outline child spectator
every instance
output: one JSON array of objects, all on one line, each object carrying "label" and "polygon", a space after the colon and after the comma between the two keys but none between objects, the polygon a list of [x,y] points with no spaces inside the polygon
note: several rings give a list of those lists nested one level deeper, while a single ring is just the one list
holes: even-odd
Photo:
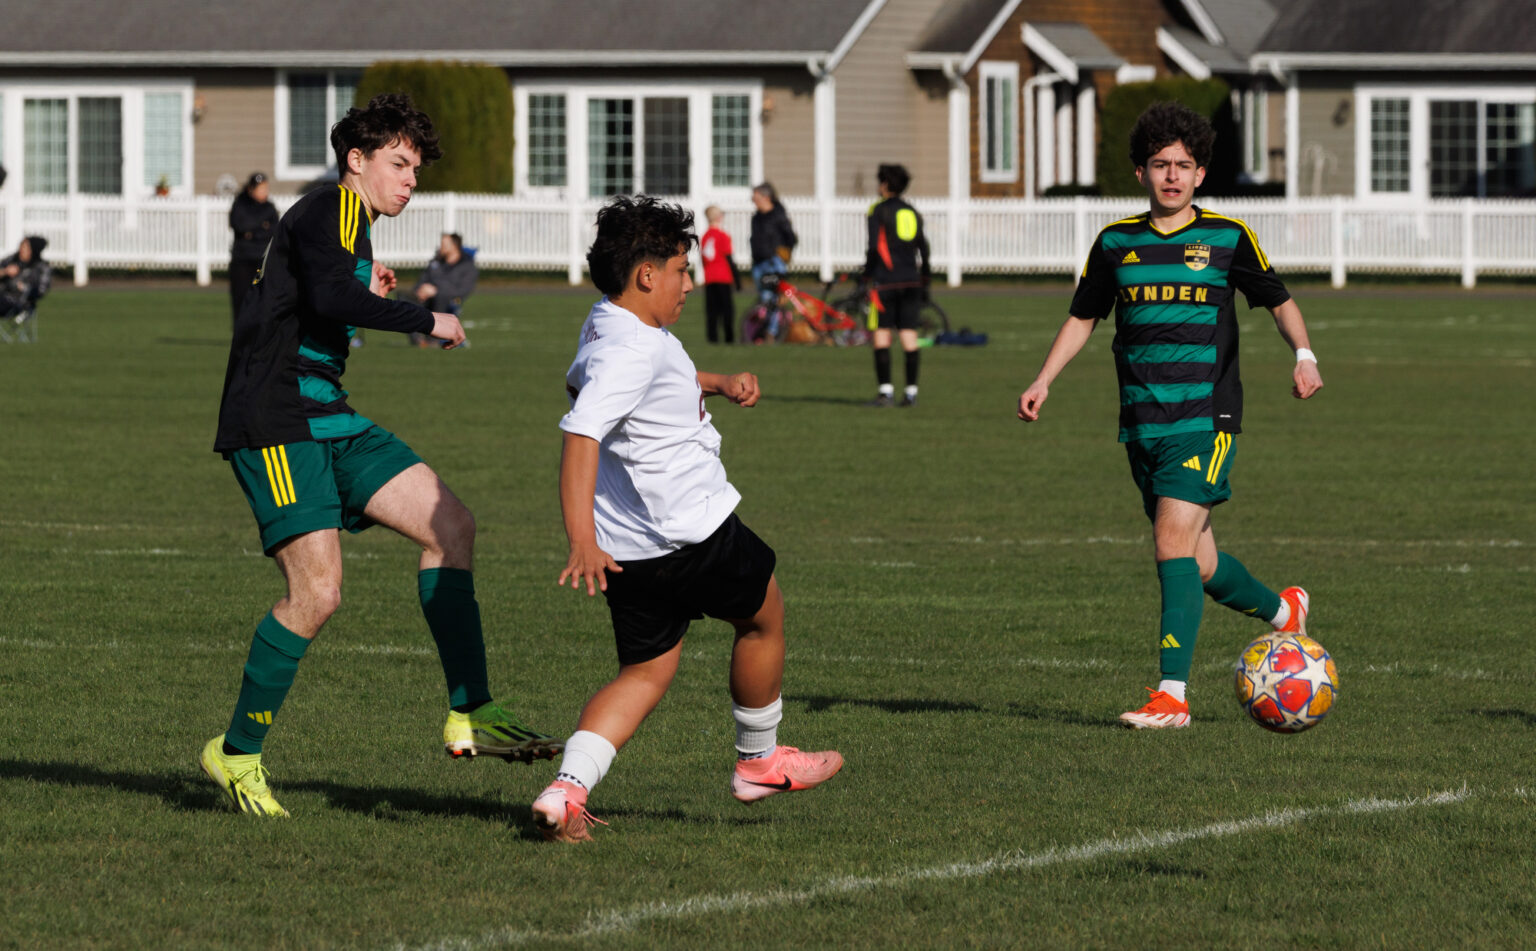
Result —
[{"label": "child spectator", "polygon": [[533,820],[546,839],[572,842],[590,839],[587,795],[667,690],[678,668],[684,635],[691,621],[706,615],[724,620],[736,630],[729,677],[738,759],[731,782],[732,794],[742,802],[814,787],[839,772],[843,757],[832,751],[809,753],[776,744],[784,654],[784,605],[774,574],[776,555],[733,512],[740,498],[719,460],[720,438],[704,408],[705,396],[720,395],[744,407],[759,401],[758,379],[751,373],[728,375],[699,372],[669,328],[679,319],[691,288],[688,252],[694,240],[692,214],[649,197],[612,199],[597,215],[597,237],[587,255],[594,283],[606,295],[593,306],[579,333],[579,348],[565,380],[572,408],[561,421],[560,504],[571,551],[557,583],[603,591],[611,615],[620,665],[618,675],[587,701],[554,781],[533,803]]},{"label": "child spectator", "polygon": [[712,344],[719,342],[722,330],[724,342],[729,345],[734,342],[734,292],[740,290],[740,277],[732,256],[733,248],[730,236],[720,227],[724,212],[717,206],[711,205],[704,210],[709,226],[700,243],[705,289],[705,301],[707,341]]}]

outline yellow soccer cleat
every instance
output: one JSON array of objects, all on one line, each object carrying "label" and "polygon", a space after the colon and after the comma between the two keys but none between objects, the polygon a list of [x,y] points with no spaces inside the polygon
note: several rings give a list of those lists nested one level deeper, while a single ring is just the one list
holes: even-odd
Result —
[{"label": "yellow soccer cleat", "polygon": [[563,741],[527,728],[508,710],[496,702],[488,702],[468,713],[450,712],[444,726],[443,736],[446,752],[455,759],[485,755],[498,756],[510,762],[531,762],[537,759],[553,759],[563,748]]},{"label": "yellow soccer cleat", "polygon": [[224,734],[209,741],[202,750],[200,764],[203,770],[221,789],[232,806],[238,811],[258,816],[289,817],[289,813],[278,804],[266,783],[267,770],[260,764],[260,754],[238,755],[230,756],[223,753]]}]

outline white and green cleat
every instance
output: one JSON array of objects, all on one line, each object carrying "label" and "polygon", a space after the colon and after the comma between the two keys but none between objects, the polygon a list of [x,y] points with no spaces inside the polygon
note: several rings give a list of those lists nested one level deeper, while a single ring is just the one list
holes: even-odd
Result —
[{"label": "white and green cleat", "polygon": [[278,804],[266,783],[267,770],[260,763],[260,754],[237,755],[231,756],[223,753],[224,734],[209,741],[202,750],[200,765],[209,778],[220,787],[229,803],[238,811],[252,815],[274,817],[289,817],[289,813]]},{"label": "white and green cleat", "polygon": [[506,708],[493,701],[484,704],[469,713],[450,711],[443,731],[444,745],[449,755],[457,759],[486,755],[501,757],[510,762],[531,762],[537,759],[552,759],[563,750],[563,741],[527,728]]}]

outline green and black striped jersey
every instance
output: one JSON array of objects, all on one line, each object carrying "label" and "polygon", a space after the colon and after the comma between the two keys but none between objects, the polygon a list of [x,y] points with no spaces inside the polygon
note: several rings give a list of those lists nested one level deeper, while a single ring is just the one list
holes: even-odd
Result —
[{"label": "green and black striped jersey", "polygon": [[1242,392],[1239,371],[1235,291],[1242,291],[1251,307],[1276,307],[1290,298],[1245,222],[1195,207],[1195,219],[1173,232],[1163,233],[1151,225],[1147,213],[1112,223],[1101,230],[1090,251],[1070,309],[1073,317],[1102,320],[1114,309],[1116,326],[1113,349],[1120,388],[1120,442],[1206,431],[1241,432]]},{"label": "green and black striped jersey", "polygon": [[340,384],[355,327],[408,332],[429,332],[435,324],[430,312],[418,304],[384,299],[369,291],[372,273],[371,220],[358,195],[340,184],[318,188],[298,201],[281,219],[254,283],[235,322],[214,450],[222,452],[355,436],[373,424],[350,408]]}]

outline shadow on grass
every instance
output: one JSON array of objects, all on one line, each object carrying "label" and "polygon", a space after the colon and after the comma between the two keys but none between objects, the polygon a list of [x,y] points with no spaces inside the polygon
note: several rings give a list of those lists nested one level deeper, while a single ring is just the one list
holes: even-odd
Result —
[{"label": "shadow on grass", "polygon": [[1116,721],[1092,717],[1071,709],[1053,709],[1034,704],[1011,700],[1006,707],[1008,714],[1031,720],[1051,721],[1068,725],[1101,728],[1118,725]]},{"label": "shadow on grass", "polygon": [[802,396],[786,396],[764,395],[760,398],[760,402],[815,403],[837,405],[863,405],[869,397]]},{"label": "shadow on grass", "polygon": [[983,708],[973,703],[926,699],[866,698],[839,697],[819,695],[786,696],[788,700],[805,703],[810,712],[821,712],[838,705],[862,706],[874,708],[897,714],[938,712],[943,713],[966,712],[983,712]]},{"label": "shadow on grass", "polygon": [[[298,791],[321,793],[332,807],[384,820],[400,821],[407,814],[456,818],[467,816],[510,825],[525,838],[537,838],[531,827],[531,809],[526,805],[472,797],[434,795],[417,789],[349,786],[328,781],[301,780],[279,783],[277,792]],[[0,780],[21,779],[67,787],[91,787],[113,789],[157,797],[174,808],[192,811],[226,811],[228,807],[223,797],[199,772],[134,773],[99,769],[90,765],[0,759]]]},{"label": "shadow on grass", "polygon": [[1536,727],[1536,712],[1509,708],[1501,708],[1499,709],[1474,709],[1470,711],[1475,715],[1490,719],[1514,720],[1522,723],[1527,726]]},{"label": "shadow on grass", "polygon": [[229,339],[185,337],[156,337],[154,341],[157,345],[188,346],[199,346],[214,347],[225,349],[229,347]]}]

